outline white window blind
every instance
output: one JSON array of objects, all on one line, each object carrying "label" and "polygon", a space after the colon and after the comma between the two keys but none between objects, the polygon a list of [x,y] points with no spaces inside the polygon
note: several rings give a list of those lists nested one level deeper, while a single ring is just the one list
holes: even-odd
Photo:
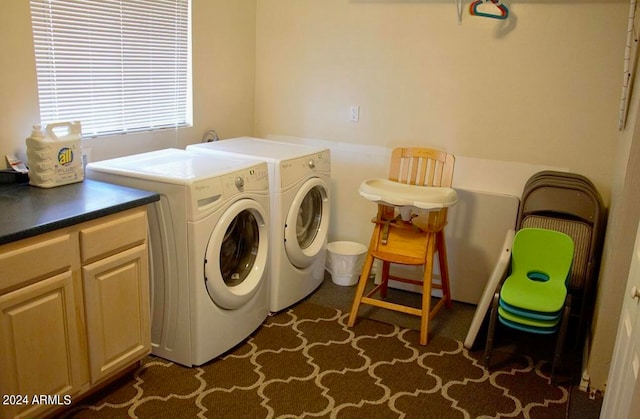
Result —
[{"label": "white window blind", "polygon": [[30,0],[37,73],[41,124],[59,121],[81,121],[84,137],[98,136],[184,126],[190,123],[191,113],[189,31],[189,0]]}]

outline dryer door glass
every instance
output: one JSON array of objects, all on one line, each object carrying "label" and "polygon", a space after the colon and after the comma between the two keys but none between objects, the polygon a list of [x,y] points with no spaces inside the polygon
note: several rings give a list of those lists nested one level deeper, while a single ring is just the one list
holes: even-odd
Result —
[{"label": "dryer door glass", "polygon": [[322,216],[323,195],[319,187],[317,186],[308,192],[302,202],[298,211],[296,226],[296,235],[299,246],[303,249],[307,248],[312,244],[318,233],[319,228]]},{"label": "dryer door glass", "polygon": [[318,178],[312,178],[301,187],[293,200],[288,212],[285,224],[284,241],[287,257],[293,265],[299,268],[305,268],[311,265],[319,253],[323,252],[326,242],[329,220],[328,187],[325,182]]},{"label": "dryer door glass", "polygon": [[229,226],[226,231],[221,245],[220,260],[220,268],[224,282],[229,286],[235,286],[243,282],[247,277],[253,268],[258,250],[259,238],[258,224],[252,213],[246,210],[244,210],[237,215]]}]

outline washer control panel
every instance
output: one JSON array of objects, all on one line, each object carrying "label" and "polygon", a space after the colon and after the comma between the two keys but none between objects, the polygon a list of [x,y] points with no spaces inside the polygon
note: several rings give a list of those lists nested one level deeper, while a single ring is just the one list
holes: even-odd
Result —
[{"label": "washer control panel", "polygon": [[230,197],[237,193],[246,192],[268,192],[269,183],[268,178],[268,167],[266,163],[260,163],[255,166],[250,168],[234,172],[224,176],[222,176],[223,192],[226,198]]},{"label": "washer control panel", "polygon": [[230,198],[238,194],[247,193],[268,194],[269,190],[268,167],[266,163],[262,162],[251,167],[208,179],[202,180],[194,183],[190,189],[190,199],[191,211],[208,211],[216,208]]}]

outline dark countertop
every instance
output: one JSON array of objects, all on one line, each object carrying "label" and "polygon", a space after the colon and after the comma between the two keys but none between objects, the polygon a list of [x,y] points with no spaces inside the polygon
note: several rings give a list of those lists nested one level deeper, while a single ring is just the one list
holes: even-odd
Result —
[{"label": "dark countertop", "polygon": [[86,179],[82,182],[47,189],[31,186],[26,183],[5,185],[0,185],[0,245],[45,233],[157,201],[160,197],[157,193]]}]

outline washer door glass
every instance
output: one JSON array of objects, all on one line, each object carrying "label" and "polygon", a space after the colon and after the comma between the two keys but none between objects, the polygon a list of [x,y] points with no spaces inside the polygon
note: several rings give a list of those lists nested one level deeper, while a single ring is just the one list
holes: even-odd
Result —
[{"label": "washer door glass", "polygon": [[246,199],[234,203],[222,216],[214,229],[207,247],[205,263],[205,283],[210,297],[215,303],[224,308],[231,309],[237,308],[249,301],[261,285],[266,268],[267,258],[267,233],[265,212],[256,201]]},{"label": "washer door glass", "polygon": [[305,183],[297,193],[289,210],[285,225],[285,247],[289,261],[299,268],[305,268],[312,264],[315,256],[324,249],[328,230],[329,216],[328,187],[318,178],[313,178]]},{"label": "washer door glass", "polygon": [[249,210],[244,210],[234,218],[232,222],[227,228],[221,245],[220,260],[220,268],[223,280],[227,286],[236,286],[242,283],[247,277],[251,271],[254,265],[257,253],[259,242],[259,233],[258,224],[253,214]]}]

